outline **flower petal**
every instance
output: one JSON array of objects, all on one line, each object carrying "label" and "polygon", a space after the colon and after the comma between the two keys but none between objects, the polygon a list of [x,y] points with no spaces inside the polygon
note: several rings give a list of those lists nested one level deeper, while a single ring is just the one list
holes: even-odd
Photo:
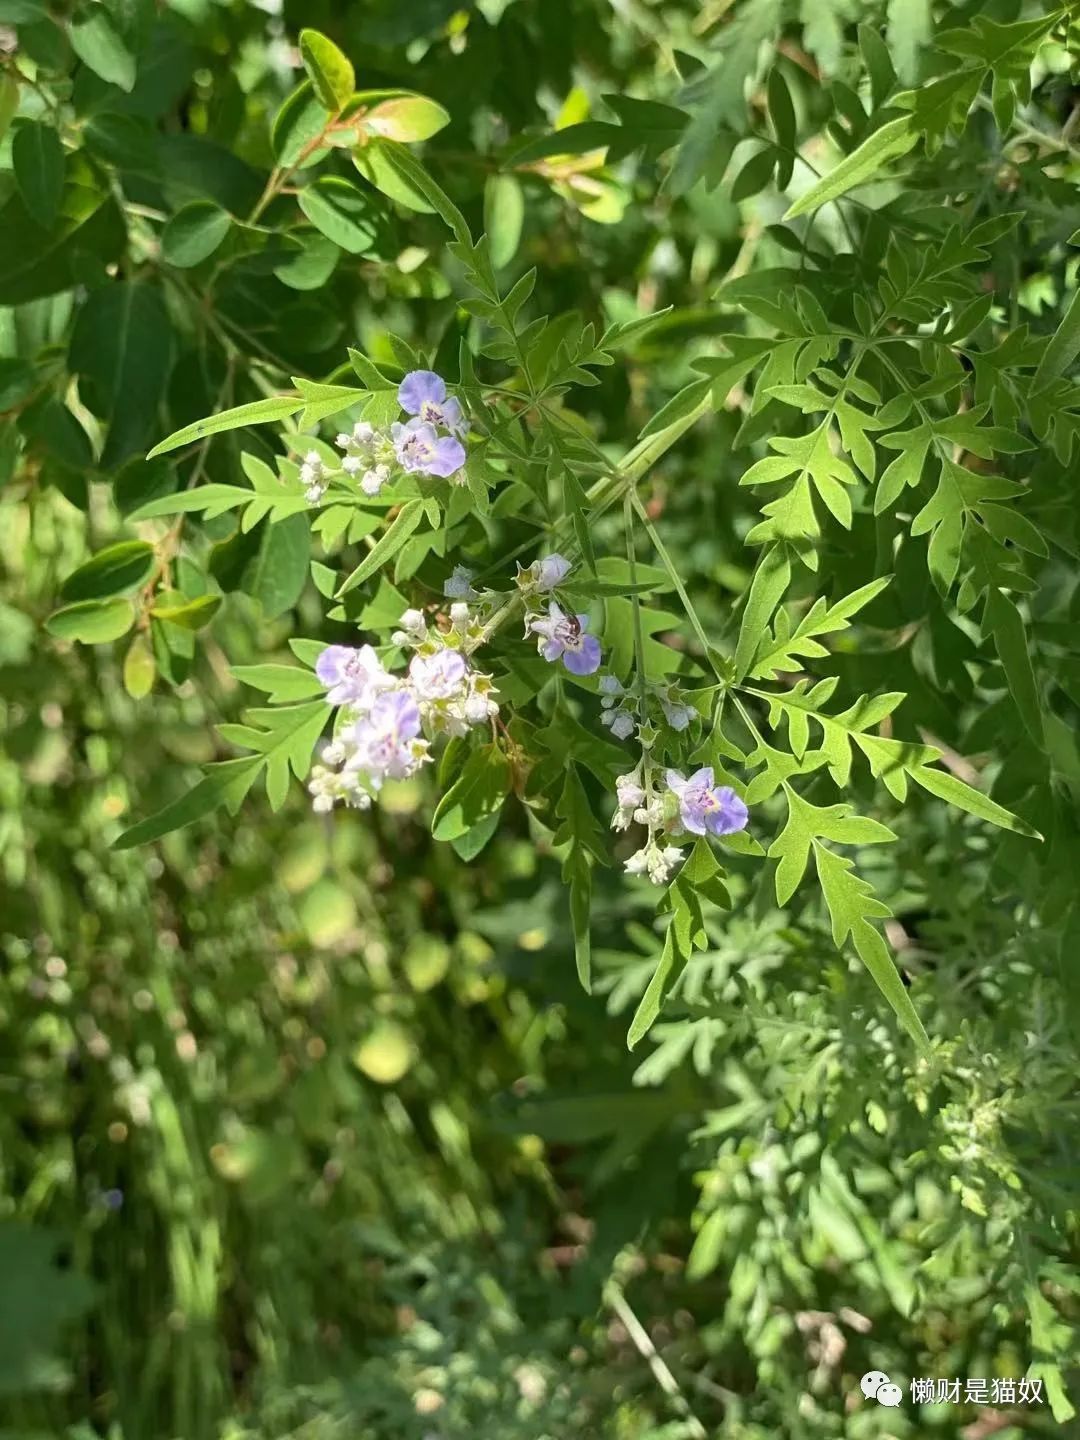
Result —
[{"label": "flower petal", "polygon": [[465,449],[456,438],[445,436],[434,442],[433,454],[423,467],[428,474],[444,478],[452,476],[464,465],[466,457]]},{"label": "flower petal", "polygon": [[574,649],[567,649],[562,659],[567,670],[576,675],[582,676],[594,673],[600,666],[602,655],[599,640],[594,635],[582,635],[579,646]]},{"label": "flower petal", "polygon": [[411,415],[418,415],[424,403],[428,401],[440,404],[446,397],[446,383],[437,373],[418,369],[407,374],[398,389],[398,401],[402,408]]}]

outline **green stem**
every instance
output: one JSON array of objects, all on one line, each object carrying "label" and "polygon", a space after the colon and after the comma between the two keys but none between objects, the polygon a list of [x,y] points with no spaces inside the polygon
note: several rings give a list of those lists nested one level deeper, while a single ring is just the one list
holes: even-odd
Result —
[{"label": "green stem", "polygon": [[641,724],[647,721],[647,680],[644,647],[644,638],[641,620],[639,595],[637,589],[637,577],[633,522],[633,493],[629,488],[624,495],[624,523],[626,547],[630,578],[634,641],[635,663],[641,707]]},{"label": "green stem", "polygon": [[706,660],[716,675],[723,683],[727,680],[721,667],[713,657],[713,647],[676,567],[636,493],[627,496],[641,521],[657,554],[669,576],[682,604],[688,620],[702,647]]}]

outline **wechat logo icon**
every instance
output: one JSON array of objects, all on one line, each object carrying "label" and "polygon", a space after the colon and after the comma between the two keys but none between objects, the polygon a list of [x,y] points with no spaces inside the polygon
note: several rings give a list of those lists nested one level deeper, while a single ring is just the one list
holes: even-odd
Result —
[{"label": "wechat logo icon", "polygon": [[880,1404],[889,1407],[898,1407],[904,1394],[900,1386],[891,1382],[888,1375],[881,1371],[870,1371],[863,1375],[860,1382],[861,1393],[868,1399],[875,1399]]}]

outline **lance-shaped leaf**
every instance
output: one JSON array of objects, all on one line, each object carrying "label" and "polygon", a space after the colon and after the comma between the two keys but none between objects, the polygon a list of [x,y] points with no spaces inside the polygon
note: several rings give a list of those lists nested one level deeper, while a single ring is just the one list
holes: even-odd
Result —
[{"label": "lance-shaped leaf", "polygon": [[875,131],[831,171],[812,186],[794,202],[783,217],[785,221],[809,212],[840,197],[852,189],[875,178],[890,161],[909,152],[918,141],[919,133],[912,116],[903,116],[885,124]]}]

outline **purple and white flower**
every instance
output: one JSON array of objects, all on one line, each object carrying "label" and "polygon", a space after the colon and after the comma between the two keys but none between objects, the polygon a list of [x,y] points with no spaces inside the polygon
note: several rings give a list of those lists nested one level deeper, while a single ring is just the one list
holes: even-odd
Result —
[{"label": "purple and white flower", "polygon": [[617,777],[616,782],[617,808],[611,822],[612,828],[619,830],[627,830],[635,817],[636,812],[644,803],[646,795],[641,783],[640,769]]},{"label": "purple and white flower", "polygon": [[745,828],[749,813],[745,804],[730,787],[715,788],[713,767],[703,767],[686,779],[678,771],[668,770],[665,776],[668,788],[677,800],[681,825],[685,830],[698,835],[712,834],[718,836],[736,832]]},{"label": "purple and white flower", "polygon": [[370,706],[380,692],[393,686],[395,682],[382,665],[372,647],[367,645],[357,648],[332,644],[321,652],[316,662],[315,672],[320,681],[328,687],[327,700],[330,705],[348,705],[364,708]]},{"label": "purple and white flower", "polygon": [[415,655],[409,666],[409,679],[418,698],[422,701],[450,700],[459,695],[467,683],[467,665],[460,652],[452,649],[444,649],[431,656]]},{"label": "purple and white flower", "polygon": [[564,666],[570,673],[581,676],[595,673],[601,662],[601,649],[598,639],[587,631],[588,615],[567,615],[555,601],[551,600],[547,617],[534,617],[528,623],[528,629],[539,637],[538,651],[548,663],[562,659]]},{"label": "purple and white flower", "polygon": [[416,698],[407,690],[395,690],[379,695],[365,717],[356,723],[349,738],[354,752],[346,762],[347,768],[363,771],[376,790],[385,778],[404,778],[415,771],[425,756],[427,742],[419,739],[421,724],[420,710]]},{"label": "purple and white flower", "polygon": [[448,396],[446,383],[436,372],[423,370],[411,371],[405,376],[398,390],[398,401],[405,412],[432,426],[441,426],[455,435],[464,435],[468,428],[457,399]]},{"label": "purple and white flower", "polygon": [[434,426],[418,418],[414,418],[404,423],[396,422],[391,426],[391,435],[398,464],[408,473],[422,473],[447,479],[456,474],[464,465],[466,457],[464,448],[459,440],[451,436],[438,436]]}]

